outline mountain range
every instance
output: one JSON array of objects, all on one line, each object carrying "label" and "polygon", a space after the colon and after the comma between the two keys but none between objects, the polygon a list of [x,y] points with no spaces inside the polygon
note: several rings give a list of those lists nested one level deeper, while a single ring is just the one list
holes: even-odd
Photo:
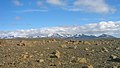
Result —
[{"label": "mountain range", "polygon": [[78,34],[73,34],[75,35],[69,34],[63,34],[55,33],[51,33],[53,34],[44,35],[40,34],[36,35],[28,35],[21,37],[23,36],[19,37],[21,36],[8,35],[4,35],[0,36],[1,39],[7,39],[20,38],[67,38],[70,39],[68,38],[73,39],[88,39],[101,38],[117,38],[111,35],[105,34],[103,34],[98,36],[92,35]]},{"label": "mountain range", "polygon": [[[0,38],[10,39],[13,38],[74,38],[72,39],[76,38],[85,39],[89,38],[87,39],[92,38],[116,38],[113,36],[117,36],[115,37],[120,36],[117,34],[120,34],[119,32],[120,32],[118,29],[117,31],[115,27],[115,29],[110,29],[104,28],[103,30],[103,27],[99,27],[99,28],[97,27],[101,24],[92,24],[92,27],[91,24],[88,25],[82,26],[67,26],[51,27],[38,28],[34,29],[22,29],[18,30],[4,31],[0,31]],[[116,31],[113,31],[114,30]]]}]

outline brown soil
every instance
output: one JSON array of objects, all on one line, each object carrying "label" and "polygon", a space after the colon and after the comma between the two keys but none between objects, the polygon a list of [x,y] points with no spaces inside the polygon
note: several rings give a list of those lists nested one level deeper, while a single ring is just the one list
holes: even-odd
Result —
[{"label": "brown soil", "polygon": [[72,40],[54,39],[18,39],[6,40],[1,39],[0,42],[0,68],[120,68],[120,39],[102,39],[84,40]]}]

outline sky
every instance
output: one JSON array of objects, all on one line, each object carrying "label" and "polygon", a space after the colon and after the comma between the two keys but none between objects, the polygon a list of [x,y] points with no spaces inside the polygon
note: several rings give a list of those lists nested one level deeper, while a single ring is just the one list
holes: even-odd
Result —
[{"label": "sky", "polygon": [[110,21],[115,22],[120,20],[120,0],[0,0],[0,29],[1,31],[8,30],[28,29],[33,29],[45,27],[49,27],[64,26],[75,26],[88,24],[93,23],[99,23],[103,21],[107,22]]}]

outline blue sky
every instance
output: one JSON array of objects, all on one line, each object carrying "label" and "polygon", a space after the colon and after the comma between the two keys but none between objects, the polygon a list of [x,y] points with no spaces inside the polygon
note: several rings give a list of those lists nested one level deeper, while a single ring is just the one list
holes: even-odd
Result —
[{"label": "blue sky", "polygon": [[63,26],[65,26],[82,25],[92,23],[98,23],[102,21],[120,21],[120,0],[0,0],[0,30],[9,30],[26,29],[38,28],[45,27]]}]

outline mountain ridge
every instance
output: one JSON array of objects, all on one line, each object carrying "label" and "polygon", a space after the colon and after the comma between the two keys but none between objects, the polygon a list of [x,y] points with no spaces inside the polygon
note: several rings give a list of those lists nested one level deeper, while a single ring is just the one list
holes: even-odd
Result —
[{"label": "mountain ridge", "polygon": [[76,39],[88,39],[101,38],[117,38],[111,35],[105,34],[104,34],[97,36],[93,35],[79,34],[73,34],[75,35],[70,34],[66,34],[54,33],[50,33],[52,34],[44,35],[45,34],[41,35],[43,34],[33,35],[20,36],[8,35],[4,35],[0,37],[2,39],[7,39],[20,38],[63,38]]}]

